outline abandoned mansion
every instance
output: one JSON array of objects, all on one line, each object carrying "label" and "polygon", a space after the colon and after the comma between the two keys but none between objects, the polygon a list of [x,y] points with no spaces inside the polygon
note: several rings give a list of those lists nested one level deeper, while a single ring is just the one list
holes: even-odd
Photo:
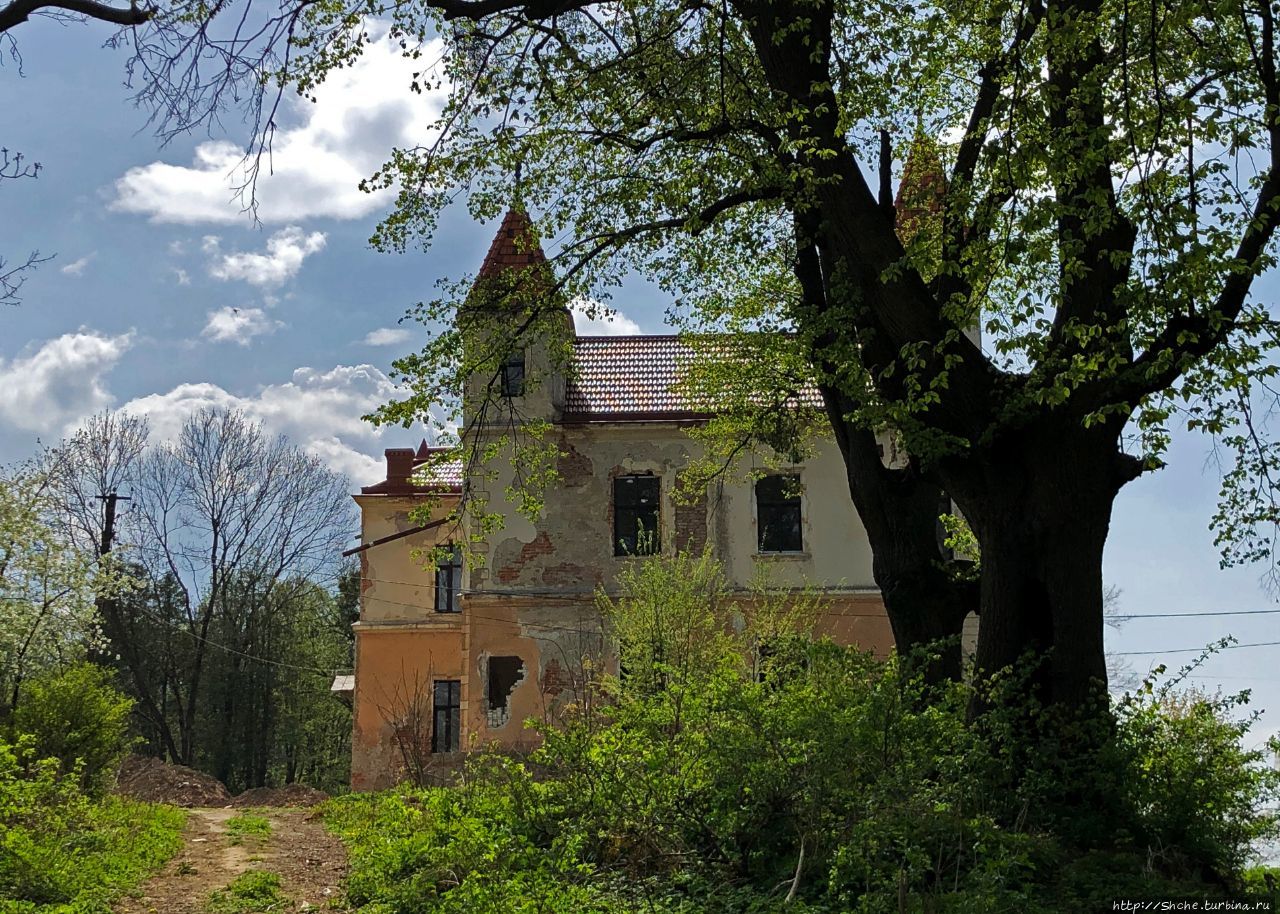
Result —
[{"label": "abandoned mansion", "polygon": [[[680,393],[681,365],[687,363],[687,345],[674,336],[573,336],[569,371],[556,372],[534,342],[501,367],[502,394],[519,403],[523,415],[550,423],[550,439],[557,449],[556,480],[546,491],[536,520],[523,515],[507,494],[513,471],[509,461],[493,461],[483,479],[464,480],[461,465],[433,462],[431,448],[386,450],[386,478],[355,495],[362,515],[360,615],[355,627],[355,676],[339,687],[354,689],[353,789],[382,788],[403,776],[405,729],[432,754],[447,754],[495,743],[515,748],[532,746],[537,736],[523,725],[571,698],[586,638],[601,630],[595,594],[614,589],[618,571],[652,553],[710,550],[723,566],[730,587],[743,594],[762,568],[779,586],[820,589],[826,604],[821,633],[883,654],[893,646],[892,633],[873,579],[871,549],[850,497],[842,456],[833,441],[823,439],[802,463],[714,479],[695,500],[674,497],[678,474],[703,447],[688,431],[705,420]],[[508,212],[479,273],[481,280],[546,262],[538,245],[519,243],[533,229],[520,209]],[[457,509],[464,495],[482,495],[501,521],[464,537],[478,561],[464,560],[458,523],[424,522],[420,508],[430,503],[431,518],[445,518]],[[525,389],[525,372],[549,372],[546,382]]]}]

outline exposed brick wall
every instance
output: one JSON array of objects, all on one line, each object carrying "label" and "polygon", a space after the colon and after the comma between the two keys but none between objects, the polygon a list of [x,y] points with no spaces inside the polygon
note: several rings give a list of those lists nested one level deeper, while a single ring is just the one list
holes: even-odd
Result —
[{"label": "exposed brick wall", "polygon": [[692,504],[676,504],[675,509],[675,542],[677,551],[701,552],[705,547],[707,540],[707,499],[704,493]]},{"label": "exposed brick wall", "polygon": [[563,449],[557,464],[557,469],[561,480],[564,486],[571,487],[583,485],[591,480],[594,468],[591,459],[570,444],[562,442]]},{"label": "exposed brick wall", "polygon": [[570,678],[557,659],[551,658],[545,664],[542,676],[542,693],[551,698],[555,698],[572,685]]},{"label": "exposed brick wall", "polygon": [[511,563],[500,568],[497,572],[497,580],[503,583],[512,583],[518,579],[525,566],[539,556],[545,556],[553,553],[554,547],[547,533],[543,531],[538,533],[534,540],[523,545],[518,556]]}]

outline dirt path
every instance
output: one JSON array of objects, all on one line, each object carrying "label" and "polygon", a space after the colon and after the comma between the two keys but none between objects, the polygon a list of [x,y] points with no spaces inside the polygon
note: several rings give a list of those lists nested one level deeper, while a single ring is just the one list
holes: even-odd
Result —
[{"label": "dirt path", "polygon": [[[143,885],[136,897],[126,897],[115,905],[116,914],[206,914],[209,895],[248,870],[260,870],[278,874],[290,904],[273,911],[325,911],[330,913],[343,912],[341,883],[346,871],[346,854],[341,842],[327,831],[315,810],[301,808],[239,809],[227,808],[190,809],[182,849],[159,873]],[[246,812],[268,818],[271,828],[267,839],[230,834],[226,824],[232,817]]]}]

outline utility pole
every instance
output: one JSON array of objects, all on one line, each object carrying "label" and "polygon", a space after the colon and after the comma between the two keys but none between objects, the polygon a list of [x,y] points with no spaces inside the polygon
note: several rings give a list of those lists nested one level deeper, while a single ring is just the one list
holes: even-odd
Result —
[{"label": "utility pole", "polygon": [[104,521],[99,546],[99,559],[109,554],[112,550],[114,540],[117,505],[118,501],[130,501],[130,497],[122,497],[113,491],[104,495],[94,496],[98,500],[104,501]]},{"label": "utility pole", "polygon": [[[118,501],[131,501],[130,497],[120,497],[116,491],[94,497],[104,503],[104,519],[98,549],[99,563],[112,552],[115,536],[115,529]],[[124,635],[118,612],[113,600],[100,593],[95,602],[99,617],[105,623],[108,637],[115,647],[119,647]],[[110,653],[96,648],[91,651],[92,658],[99,662],[108,660]]]}]

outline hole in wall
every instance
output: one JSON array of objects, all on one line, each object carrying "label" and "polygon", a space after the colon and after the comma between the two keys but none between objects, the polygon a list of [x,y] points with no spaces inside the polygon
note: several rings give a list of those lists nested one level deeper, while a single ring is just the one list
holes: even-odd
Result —
[{"label": "hole in wall", "polygon": [[487,696],[487,721],[491,728],[504,726],[510,719],[509,699],[515,688],[525,678],[525,669],[523,661],[517,656],[493,656],[488,659]]}]

